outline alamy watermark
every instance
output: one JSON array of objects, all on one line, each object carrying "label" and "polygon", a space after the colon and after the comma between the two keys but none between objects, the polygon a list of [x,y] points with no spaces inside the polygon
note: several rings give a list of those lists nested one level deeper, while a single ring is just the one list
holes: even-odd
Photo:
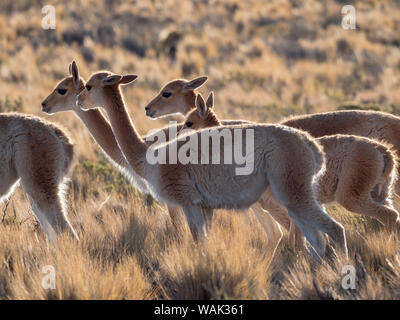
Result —
[{"label": "alamy watermark", "polygon": [[44,16],[42,19],[41,24],[42,28],[46,30],[51,29],[56,29],[56,11],[54,6],[50,5],[47,5],[43,7],[41,11]]},{"label": "alamy watermark", "polygon": [[56,289],[56,272],[54,266],[50,265],[47,265],[42,268],[41,273],[46,275],[42,278],[41,284],[43,289],[47,290],[52,289],[52,290]]},{"label": "alamy watermark", "polygon": [[[177,139],[166,145],[167,140],[165,131],[156,129],[151,131],[146,137],[146,142],[154,142],[148,149],[146,153],[146,159],[149,164],[215,164],[219,164],[236,165],[235,172],[236,175],[250,175],[254,169],[254,129],[250,128],[245,129],[241,128],[221,128],[210,128],[198,132],[191,129],[187,129],[180,131]],[[168,137],[177,137],[177,129],[176,122],[170,122],[168,130]]]},{"label": "alamy watermark", "polygon": [[352,29],[356,29],[356,10],[354,6],[350,5],[346,5],[342,7],[341,12],[343,16],[341,24],[343,29],[347,30]]},{"label": "alamy watermark", "polygon": [[356,270],[354,266],[350,265],[346,265],[342,267],[341,273],[343,277],[341,283],[342,288],[346,290],[353,289],[353,290],[356,289]]}]

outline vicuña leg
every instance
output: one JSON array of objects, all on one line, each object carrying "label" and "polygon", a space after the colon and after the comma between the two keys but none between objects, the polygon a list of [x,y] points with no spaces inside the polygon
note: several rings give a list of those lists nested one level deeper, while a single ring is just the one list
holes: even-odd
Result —
[{"label": "vicu\u00f1a leg", "polygon": [[9,197],[12,193],[16,186],[19,178],[17,173],[15,169],[13,169],[7,170],[10,168],[1,168],[0,171],[0,203],[5,197]]},{"label": "vicu\u00f1a leg", "polygon": [[272,257],[274,256],[277,248],[283,236],[283,233],[278,223],[272,218],[270,214],[263,209],[259,203],[257,203],[250,208],[252,209],[259,222],[263,228],[267,236],[268,247],[271,248],[270,252],[272,252]]},{"label": "vicu\u00f1a leg", "polygon": [[259,200],[259,202],[264,210],[267,210],[276,221],[288,231],[289,231],[290,227],[290,223],[291,221],[288,215],[287,211],[279,202],[274,196],[270,187],[268,187],[268,189],[264,192]]},{"label": "vicu\u00f1a leg", "polygon": [[213,215],[213,209],[203,207],[202,209],[204,218],[205,219],[206,227],[207,230],[210,230],[212,225]]},{"label": "vicu\u00f1a leg", "polygon": [[290,224],[289,237],[289,246],[296,251],[307,251],[306,242],[305,244],[305,239],[301,231],[293,221],[291,220]]},{"label": "vicu\u00f1a leg", "polygon": [[[74,237],[79,238],[68,220],[66,213],[63,207],[62,190],[62,169],[64,165],[62,162],[50,162],[44,163],[41,161],[27,161],[21,157],[16,163],[16,170],[20,178],[23,189],[28,196],[34,212],[43,228],[51,241],[54,245],[55,241],[55,236],[67,230],[71,232]],[[59,166],[62,168],[57,168]]]},{"label": "vicu\u00f1a leg", "polygon": [[[391,231],[399,231],[400,229],[399,213],[393,207],[389,198],[389,190],[387,185],[383,185],[379,193],[375,191],[376,185],[379,178],[380,172],[376,172],[364,167],[360,166],[348,173],[348,177],[344,177],[343,183],[338,185],[338,189],[336,197],[336,201],[348,210],[353,212],[370,216],[376,218],[387,227]],[[360,172],[356,172],[358,179],[350,179],[352,174],[354,173],[357,168]],[[382,201],[377,201],[373,199],[373,195],[376,199]],[[363,179],[362,183],[360,183],[360,179]],[[350,183],[345,183],[346,181],[350,181]]]},{"label": "vicu\u00f1a leg", "polygon": [[27,194],[34,212],[52,244],[55,244],[56,240],[56,236],[66,231],[71,232],[76,239],[79,239],[75,231],[69,221],[64,210],[61,197],[57,190],[54,192],[47,192],[43,190],[38,190],[32,193],[22,182],[22,185]]},{"label": "vicu\u00f1a leg", "polygon": [[184,213],[186,217],[191,231],[193,236],[195,239],[204,238],[207,236],[207,231],[206,220],[203,213],[202,207],[192,205],[194,206],[188,206],[183,208]]},{"label": "vicu\u00f1a leg", "polygon": [[348,210],[356,213],[373,217],[380,221],[383,224],[391,231],[400,231],[400,225],[399,214],[396,209],[390,206],[375,202],[369,195],[365,195],[367,196],[358,199],[352,198],[344,198],[338,199],[339,203]]},{"label": "vicu\u00f1a leg", "polygon": [[167,206],[168,211],[173,227],[174,225],[175,230],[179,230],[182,226],[183,219],[183,213],[182,213],[180,208],[178,207]]},{"label": "vicu\u00f1a leg", "polygon": [[292,171],[290,175],[286,177],[286,183],[282,183],[282,179],[277,176],[269,176],[272,192],[283,206],[285,206],[289,213],[289,217],[293,219],[296,224],[319,256],[323,257],[325,253],[326,242],[320,231],[327,233],[340,249],[347,255],[347,248],[345,236],[345,232],[343,226],[330,217],[315,199],[310,177],[304,175],[300,172]]},{"label": "vicu\u00f1a leg", "polygon": [[259,201],[264,210],[267,210],[270,215],[282,226],[289,232],[289,245],[292,249],[296,250],[306,250],[304,239],[304,237],[299,228],[293,223],[289,217],[288,212],[279,202],[275,197],[272,192],[270,187],[268,187],[267,191],[263,193]]}]

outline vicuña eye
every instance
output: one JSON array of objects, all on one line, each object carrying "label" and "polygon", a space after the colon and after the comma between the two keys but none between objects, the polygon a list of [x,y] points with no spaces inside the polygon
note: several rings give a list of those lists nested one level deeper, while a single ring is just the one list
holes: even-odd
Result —
[{"label": "vicu\u00f1a eye", "polygon": [[84,86],[86,87],[87,91],[90,91],[92,87],[93,86],[88,85]]},{"label": "vicu\u00f1a eye", "polygon": [[64,95],[67,91],[66,89],[58,89],[57,91],[60,95]]},{"label": "vicu\u00f1a eye", "polygon": [[186,126],[188,127],[192,127],[193,126],[193,122],[186,122]]},{"label": "vicu\u00f1a eye", "polygon": [[164,98],[169,98],[172,94],[173,93],[167,92],[163,92],[162,95]]}]

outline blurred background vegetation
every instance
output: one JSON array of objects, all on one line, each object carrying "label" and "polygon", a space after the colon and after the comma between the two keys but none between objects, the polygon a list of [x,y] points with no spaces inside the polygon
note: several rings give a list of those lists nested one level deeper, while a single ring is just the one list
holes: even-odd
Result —
[{"label": "blurred background vegetation", "polygon": [[[222,0],[166,1],[51,1],[3,0],[0,4],[0,91],[2,98],[23,99],[26,112],[40,113],[39,103],[59,80],[67,74],[69,61],[76,59],[86,79],[94,70],[105,69],[122,73],[133,72],[141,76],[133,89],[126,89],[127,101],[140,129],[144,130],[161,125],[145,119],[143,108],[165,82],[175,78],[191,78],[205,73],[210,79],[203,91],[216,91],[216,107],[221,116],[234,118],[241,117],[258,121],[276,121],[287,115],[337,109],[349,103],[370,106],[398,113],[400,106],[400,32],[400,1],[340,1],[289,0],[257,1]],[[356,5],[357,30],[344,30],[341,26],[343,4]],[[56,30],[41,29],[42,7],[48,3],[56,7]]]}]

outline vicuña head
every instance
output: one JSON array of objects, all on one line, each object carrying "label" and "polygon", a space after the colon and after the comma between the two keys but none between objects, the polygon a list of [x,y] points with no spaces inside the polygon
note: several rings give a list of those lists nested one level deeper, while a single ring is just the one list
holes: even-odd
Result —
[{"label": "vicu\u00f1a head", "polygon": [[182,79],[176,79],[166,84],[155,98],[145,107],[146,115],[153,119],[176,113],[180,114],[184,116],[191,108],[194,108],[196,96],[195,90],[201,87],[209,78],[205,76],[201,76],[190,81]]},{"label": "vicu\u00f1a head", "polygon": [[126,85],[133,82],[137,77],[137,75],[119,75],[106,71],[99,71],[91,76],[85,86],[85,90],[82,90],[78,96],[77,100],[77,104],[81,109],[85,110],[94,109],[98,107],[102,107],[106,106],[106,97],[112,94],[112,90],[119,89],[119,85]]},{"label": "vicu\u00f1a head", "polygon": [[85,84],[84,79],[80,77],[76,63],[73,61],[69,66],[69,71],[70,75],[58,83],[52,92],[42,103],[42,111],[49,114],[53,114],[57,112],[66,111],[70,111],[76,108],[76,99],[79,92],[83,90]]},{"label": "vicu\u00f1a head", "polygon": [[220,126],[221,124],[213,110],[214,102],[214,95],[212,91],[208,97],[206,103],[200,93],[196,97],[196,108],[191,110],[186,116],[183,124],[182,129],[189,129],[198,130],[203,128],[207,128],[216,126]]}]

